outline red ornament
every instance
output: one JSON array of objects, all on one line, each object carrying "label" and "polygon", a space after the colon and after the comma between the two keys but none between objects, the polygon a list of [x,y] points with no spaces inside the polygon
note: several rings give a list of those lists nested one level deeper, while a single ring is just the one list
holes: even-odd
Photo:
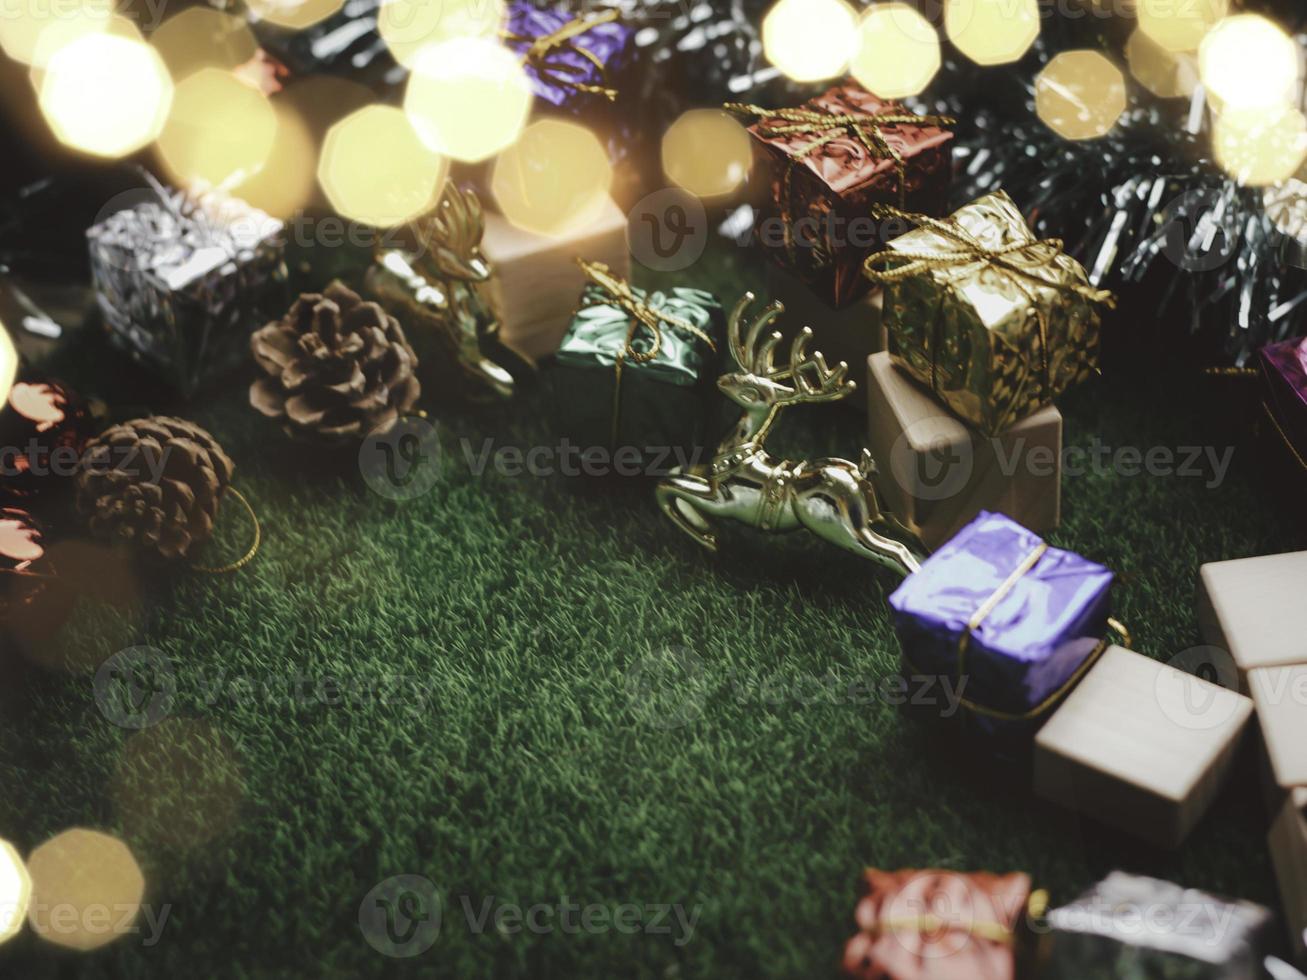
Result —
[{"label": "red ornament", "polygon": [[11,500],[27,500],[74,475],[83,449],[92,432],[93,421],[87,402],[63,384],[48,380],[33,380],[15,383],[0,414],[0,493]]}]

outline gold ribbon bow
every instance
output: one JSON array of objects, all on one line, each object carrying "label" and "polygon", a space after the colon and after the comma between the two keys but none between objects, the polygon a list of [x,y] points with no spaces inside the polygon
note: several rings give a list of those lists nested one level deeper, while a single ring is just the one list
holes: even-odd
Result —
[{"label": "gold ribbon bow", "polygon": [[590,62],[597,70],[601,79],[607,82],[607,68],[603,61],[591,51],[576,42],[579,37],[595,27],[616,21],[620,11],[611,9],[593,18],[577,17],[567,22],[553,32],[535,38],[504,31],[502,37],[509,42],[529,45],[522,59],[523,64],[533,69],[542,80],[555,85],[569,87],[575,91],[599,95],[610,101],[616,101],[618,91],[607,85],[595,85],[581,82],[578,77],[586,70],[582,67],[552,60],[557,53],[572,52]]},{"label": "gold ribbon bow", "polygon": [[[967,676],[966,665],[972,636],[1004,598],[1008,596],[1022,578],[1034,568],[1049,549],[1049,544],[1041,541],[1018,565],[1012,572],[978,607],[969,619],[959,638],[957,652],[957,670],[955,681],[958,690]],[[1002,711],[985,706],[966,698],[960,699],[960,705],[968,711],[986,717],[1009,722],[1024,722],[1040,718],[1077,685],[1100,658],[1109,643],[1104,636],[1069,678],[1035,707],[1020,713]],[[1109,616],[1106,623],[1120,636],[1122,647],[1132,647],[1132,637],[1123,623]],[[909,662],[908,666],[917,672],[921,672]]]},{"label": "gold ribbon bow", "polygon": [[[950,246],[923,249],[887,248],[868,257],[864,263],[864,276],[877,285],[892,285],[937,271],[953,270],[948,283],[963,278],[978,266],[988,266],[1008,273],[1016,287],[1035,310],[1040,339],[1041,375],[1044,402],[1052,401],[1051,368],[1049,356],[1048,312],[1038,299],[1037,288],[1046,287],[1077,295],[1089,301],[1114,308],[1116,300],[1113,293],[1079,282],[1048,276],[1047,271],[1054,258],[1063,254],[1063,240],[1054,238],[1026,240],[996,247],[987,246],[959,224],[885,205],[872,205],[872,217],[878,220],[889,218],[910,222],[946,240]],[[938,393],[937,364],[938,342],[931,346],[931,388]]]},{"label": "gold ribbon bow", "polygon": [[[707,333],[687,321],[668,312],[652,308],[646,301],[637,296],[627,281],[613,274],[605,263],[590,261],[577,257],[576,262],[589,281],[603,289],[608,295],[610,303],[624,310],[631,317],[624,348],[617,352],[614,363],[615,379],[611,434],[612,448],[616,448],[620,420],[621,392],[624,361],[628,359],[635,363],[645,363],[656,358],[662,347],[662,328],[666,326],[682,330],[702,340],[712,352],[716,352],[716,344]],[[640,352],[632,346],[641,327],[649,332],[654,340],[648,351]]]}]

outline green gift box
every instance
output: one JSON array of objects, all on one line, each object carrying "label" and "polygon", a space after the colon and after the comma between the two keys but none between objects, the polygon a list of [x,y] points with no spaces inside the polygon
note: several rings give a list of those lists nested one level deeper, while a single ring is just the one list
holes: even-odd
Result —
[{"label": "green gift box", "polygon": [[592,473],[604,470],[621,475],[663,475],[673,467],[708,461],[704,447],[724,326],[724,311],[715,297],[706,291],[685,287],[649,292],[629,285],[600,264],[581,263],[592,282],[586,286],[561,345],[540,373],[556,435],[593,454]]}]

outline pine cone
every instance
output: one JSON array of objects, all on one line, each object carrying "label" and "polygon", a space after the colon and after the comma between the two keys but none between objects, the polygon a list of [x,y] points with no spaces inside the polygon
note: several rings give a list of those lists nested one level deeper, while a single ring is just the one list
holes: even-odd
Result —
[{"label": "pine cone", "polygon": [[184,559],[211,536],[222,496],[230,482],[235,467],[211,435],[198,425],[175,417],[155,416],[113,426],[88,443],[80,461],[76,483],[78,509],[88,520],[90,529],[95,535],[138,547],[167,559]]},{"label": "pine cone", "polygon": [[376,428],[387,428],[414,406],[422,390],[414,373],[418,361],[397,320],[376,303],[364,301],[355,293],[336,280],[321,294],[307,293],[300,296],[282,320],[267,324],[252,336],[251,347],[258,365],[269,376],[255,381],[250,390],[250,404],[268,417],[282,420],[287,434],[325,443],[361,439]]}]

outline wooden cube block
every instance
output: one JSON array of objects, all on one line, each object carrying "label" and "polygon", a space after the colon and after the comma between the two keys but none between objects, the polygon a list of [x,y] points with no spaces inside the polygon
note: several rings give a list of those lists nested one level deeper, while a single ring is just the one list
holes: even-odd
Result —
[{"label": "wooden cube block", "polygon": [[1287,924],[1293,949],[1300,963],[1307,966],[1307,789],[1299,788],[1286,798],[1268,836],[1268,843],[1282,901],[1283,917]]},{"label": "wooden cube block", "polygon": [[1285,795],[1296,788],[1307,787],[1307,663],[1284,667],[1257,668],[1248,672],[1247,680],[1256,711],[1273,780],[1280,791],[1273,812],[1279,808]]},{"label": "wooden cube block", "polygon": [[1254,706],[1248,698],[1124,648],[1111,646],[1035,738],[1034,787],[1038,795],[1168,849],[1178,847],[1206,811],[1226,775]]},{"label": "wooden cube block", "polygon": [[1056,529],[1060,519],[1062,418],[1055,406],[1046,406],[998,436],[990,437],[969,428],[894,362],[886,352],[868,358],[867,392],[869,447],[878,464],[877,485],[886,509],[915,530],[929,548],[937,548],[983,510],[1001,512],[1035,532]]},{"label": "wooden cube block", "polygon": [[1299,618],[1303,597],[1307,595],[1307,551],[1204,564],[1201,568],[1198,603],[1198,618],[1205,642],[1228,651],[1238,667],[1246,687],[1248,671],[1256,668],[1307,663],[1307,632]]},{"label": "wooden cube block", "polygon": [[[869,355],[886,349],[887,340],[882,315],[882,290],[876,289],[841,309],[832,308],[810,288],[789,272],[768,262],[768,282],[771,298],[783,302],[786,311],[778,326],[788,343],[805,325],[812,328],[814,336],[809,349],[820,351],[830,366],[844,360],[850,367],[849,378],[860,381],[857,375]],[[848,406],[861,412],[866,403],[856,394],[844,400]]]},{"label": "wooden cube block", "polygon": [[490,284],[490,300],[501,322],[500,340],[504,345],[533,363],[555,351],[568,327],[586,279],[575,261],[577,257],[606,263],[614,273],[624,279],[630,279],[630,257],[626,239],[626,215],[610,200],[594,223],[564,238],[547,237],[516,228],[501,215],[487,212],[482,252],[497,270]]}]

